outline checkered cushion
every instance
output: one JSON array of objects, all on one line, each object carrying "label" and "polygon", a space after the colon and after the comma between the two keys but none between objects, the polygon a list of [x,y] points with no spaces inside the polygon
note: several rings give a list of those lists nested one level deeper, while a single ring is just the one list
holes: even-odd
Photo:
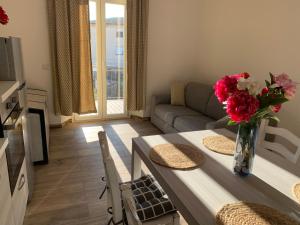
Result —
[{"label": "checkered cushion", "polygon": [[137,214],[139,218],[142,222],[154,219],[161,216],[174,212],[177,210],[170,200],[166,194],[155,179],[152,176],[148,175],[143,177],[133,182],[131,186],[132,190],[133,198],[135,202],[136,206]]}]

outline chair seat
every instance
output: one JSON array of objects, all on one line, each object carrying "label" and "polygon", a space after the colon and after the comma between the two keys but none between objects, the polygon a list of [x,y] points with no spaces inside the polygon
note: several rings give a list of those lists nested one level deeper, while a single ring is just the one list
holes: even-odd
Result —
[{"label": "chair seat", "polygon": [[136,211],[139,218],[141,222],[152,220],[170,213],[176,212],[177,210],[164,191],[155,179],[151,175],[146,175],[137,180],[133,181],[131,185],[132,193],[133,197],[136,207]]}]

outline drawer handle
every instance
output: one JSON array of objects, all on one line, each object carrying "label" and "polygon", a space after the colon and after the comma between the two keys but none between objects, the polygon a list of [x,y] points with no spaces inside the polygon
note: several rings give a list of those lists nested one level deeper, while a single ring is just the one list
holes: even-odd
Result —
[{"label": "drawer handle", "polygon": [[19,182],[18,188],[19,192],[23,187],[25,183],[25,176],[26,175],[22,174]]}]

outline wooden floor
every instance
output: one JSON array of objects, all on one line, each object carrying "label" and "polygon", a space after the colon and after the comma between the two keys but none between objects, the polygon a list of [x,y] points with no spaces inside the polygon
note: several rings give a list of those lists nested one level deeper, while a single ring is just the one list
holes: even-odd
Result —
[{"label": "wooden floor", "polygon": [[131,138],[139,136],[151,135],[161,133],[149,122],[134,120],[125,120],[96,123],[78,123],[70,124],[63,128],[57,129],[51,129],[50,136],[50,161],[48,165],[40,166],[35,167],[35,188],[32,201],[29,203],[25,218],[24,225],[102,225],[106,224],[107,217],[106,210],[106,196],[101,200],[98,199],[100,192],[104,188],[104,184],[100,181],[100,177],[104,175],[104,170],[101,159],[98,143],[97,132],[101,130],[106,130],[109,141],[109,146],[121,177],[125,180],[129,180],[130,176],[131,146]]}]

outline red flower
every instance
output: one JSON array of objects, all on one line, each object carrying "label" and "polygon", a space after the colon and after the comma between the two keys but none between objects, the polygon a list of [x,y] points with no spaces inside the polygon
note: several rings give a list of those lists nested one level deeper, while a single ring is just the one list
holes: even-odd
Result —
[{"label": "red flower", "polygon": [[268,87],[266,87],[262,89],[261,95],[264,95],[268,93],[269,91]]},{"label": "red flower", "polygon": [[247,73],[243,73],[239,74],[236,74],[228,76],[226,76],[216,82],[215,87],[214,85],[215,94],[220,102],[222,103],[226,101],[230,95],[234,94],[237,90],[238,92],[237,85],[238,81],[240,78],[244,78],[247,79],[250,75]]},{"label": "red flower", "polygon": [[234,94],[227,99],[227,108],[226,110],[231,120],[238,123],[243,122],[248,122],[251,118],[257,111],[259,107],[259,102],[256,98],[251,95],[246,91],[239,91]]},{"label": "red flower", "polygon": [[4,25],[8,23],[9,19],[6,13],[0,5],[0,23]]},{"label": "red flower", "polygon": [[275,113],[277,113],[281,110],[282,104],[276,104],[278,105],[271,106],[271,110]]}]

